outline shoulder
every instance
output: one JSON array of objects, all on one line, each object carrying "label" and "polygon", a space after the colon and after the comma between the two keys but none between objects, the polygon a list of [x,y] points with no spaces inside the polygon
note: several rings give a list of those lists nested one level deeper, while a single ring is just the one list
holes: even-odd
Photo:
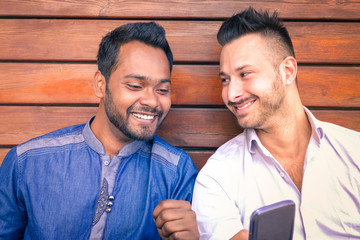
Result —
[{"label": "shoulder", "polygon": [[223,158],[223,156],[229,156],[236,154],[240,151],[242,152],[244,150],[243,147],[248,144],[246,142],[245,130],[244,132],[231,139],[219,147],[215,153],[214,156],[219,156]]},{"label": "shoulder", "polygon": [[[191,194],[189,195],[187,194],[192,193],[193,186],[198,172],[192,160],[188,154],[183,150],[179,148],[173,146],[161,139],[157,136],[155,136],[153,142],[151,154],[151,160],[152,168],[154,172],[157,179],[157,184],[159,184],[159,178],[164,178],[163,183],[170,184],[172,187],[172,189],[177,189],[174,193],[173,191],[171,198],[178,199],[184,199],[191,200]],[[182,194],[188,195],[185,198]]]},{"label": "shoulder", "polygon": [[234,182],[239,177],[239,173],[243,167],[244,160],[247,153],[247,145],[246,140],[245,133],[241,133],[218,148],[216,152],[209,158],[204,166],[200,171],[198,179],[210,177],[218,182],[228,182],[226,181]]},{"label": "shoulder", "polygon": [[322,121],[316,118],[308,109],[304,107],[306,113],[310,121],[310,122],[314,132],[315,130],[317,134],[320,139],[326,139],[330,141],[331,142],[342,142],[347,143],[355,141],[357,144],[360,138],[360,133],[356,131],[347,128],[331,123]]},{"label": "shoulder", "polygon": [[169,164],[174,166],[183,165],[188,165],[193,166],[193,163],[190,157],[185,151],[181,149],[171,145],[162,139],[157,136],[155,136],[153,142],[152,151],[153,159],[160,161],[165,164]]},{"label": "shoulder", "polygon": [[25,153],[29,152],[45,150],[45,148],[47,152],[51,149],[55,149],[61,147],[71,144],[75,144],[84,142],[84,138],[82,133],[84,128],[85,124],[77,125],[66,127],[32,139],[17,146],[17,155],[19,156]]},{"label": "shoulder", "polygon": [[357,145],[359,146],[360,140],[360,133],[356,131],[347,128],[334,124],[326,122],[320,122],[322,131],[323,137],[326,137],[330,142],[334,142],[338,143],[342,145],[350,146]]},{"label": "shoulder", "polygon": [[360,132],[355,131],[338,125],[331,123],[325,122],[321,122],[321,127],[324,129],[325,133],[326,136],[330,136],[336,138],[347,138],[351,140],[354,139],[359,139],[360,137]]},{"label": "shoulder", "polygon": [[[203,201],[213,201],[211,200],[225,201],[227,206],[226,208],[232,205],[236,201],[240,189],[243,189],[244,182],[243,177],[245,158],[247,158],[246,154],[249,154],[246,142],[247,142],[245,130],[244,132],[220,146],[216,152],[209,158],[204,166],[200,171],[196,180],[194,191],[195,201],[195,205],[199,206],[200,205],[205,206]],[[214,207],[217,203],[213,202]]]},{"label": "shoulder", "polygon": [[44,159],[51,154],[63,150],[65,145],[68,145],[74,143],[79,143],[83,142],[82,131],[84,124],[61,129],[32,139],[12,148],[5,157],[1,166],[1,168],[8,170],[3,170],[9,172],[9,169],[17,169],[15,172],[19,174],[24,171],[25,167],[28,163],[32,164],[42,162],[46,162],[37,160]]},{"label": "shoulder", "polygon": [[246,152],[246,146],[247,146],[245,134],[244,132],[233,138],[219,147],[216,151],[209,159],[206,165],[214,165],[220,167],[221,169],[225,167],[231,167],[233,163],[240,163],[238,160],[240,159],[239,156],[243,156],[244,152]]},{"label": "shoulder", "polygon": [[360,145],[360,133],[356,131],[337,125],[330,123],[325,122],[321,122],[321,127],[323,131],[323,138],[325,138],[334,148],[335,149],[342,150],[351,156],[358,156],[359,149]]}]

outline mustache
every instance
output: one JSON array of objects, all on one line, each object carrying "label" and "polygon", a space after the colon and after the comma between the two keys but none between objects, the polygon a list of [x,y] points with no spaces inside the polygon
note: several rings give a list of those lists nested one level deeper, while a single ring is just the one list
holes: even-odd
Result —
[{"label": "mustache", "polygon": [[230,106],[239,105],[243,103],[252,99],[254,99],[254,97],[245,97],[247,98],[240,99],[240,100],[236,102],[228,101],[228,105]]},{"label": "mustache", "polygon": [[152,108],[143,106],[139,107],[130,106],[127,110],[127,113],[130,114],[132,112],[144,112],[148,113],[157,114],[160,119],[163,114],[163,111],[159,110],[155,109],[157,108]]}]

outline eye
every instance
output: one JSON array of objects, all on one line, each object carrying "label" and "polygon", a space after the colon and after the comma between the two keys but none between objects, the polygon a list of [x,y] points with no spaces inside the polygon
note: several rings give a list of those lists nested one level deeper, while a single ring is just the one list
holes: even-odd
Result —
[{"label": "eye", "polygon": [[170,92],[170,89],[166,88],[161,88],[157,89],[157,91],[160,95],[164,95]]},{"label": "eye", "polygon": [[249,72],[241,72],[240,75],[242,78],[247,76],[251,73]]},{"label": "eye", "polygon": [[229,81],[229,79],[227,78],[221,78],[220,80],[223,85],[227,84]]},{"label": "eye", "polygon": [[127,84],[127,87],[131,90],[136,90],[134,91],[138,90],[141,90],[142,88],[142,86],[138,85],[131,84]]}]

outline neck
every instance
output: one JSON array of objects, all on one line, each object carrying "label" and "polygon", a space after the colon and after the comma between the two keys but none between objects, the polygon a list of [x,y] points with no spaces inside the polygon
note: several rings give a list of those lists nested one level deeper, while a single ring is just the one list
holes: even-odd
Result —
[{"label": "neck", "polygon": [[256,131],[261,142],[264,146],[282,166],[298,189],[301,193],[304,164],[306,152],[312,132],[311,127],[304,110],[300,104],[300,108],[287,114],[288,115],[282,117],[282,121],[279,121],[271,127],[266,129],[260,129]]},{"label": "neck", "polygon": [[91,128],[93,132],[96,137],[103,145],[105,150],[105,154],[110,155],[111,159],[115,155],[117,155],[122,148],[129,143],[133,141],[122,134],[123,133],[118,129],[109,121],[107,117],[104,109],[100,105],[96,115],[92,123],[91,124]]},{"label": "neck", "polygon": [[311,135],[311,127],[304,110],[301,105],[293,111],[286,112],[286,114],[281,114],[284,116],[279,116],[272,126],[267,127],[269,128],[260,129],[256,130],[257,134],[259,138],[262,143],[279,162],[286,162],[298,160],[303,160],[305,156],[306,151]]}]

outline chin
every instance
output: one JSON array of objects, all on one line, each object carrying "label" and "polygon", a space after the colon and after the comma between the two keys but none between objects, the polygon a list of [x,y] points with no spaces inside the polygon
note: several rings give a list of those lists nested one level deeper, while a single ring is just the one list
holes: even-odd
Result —
[{"label": "chin", "polygon": [[141,130],[134,132],[132,132],[128,133],[128,137],[134,140],[145,141],[149,141],[153,139],[156,131],[149,131],[149,129],[141,129]]},{"label": "chin", "polygon": [[238,122],[239,126],[245,129],[255,129],[259,128],[261,124],[259,123],[252,122],[246,121],[242,121],[244,120],[240,121],[238,119]]}]

